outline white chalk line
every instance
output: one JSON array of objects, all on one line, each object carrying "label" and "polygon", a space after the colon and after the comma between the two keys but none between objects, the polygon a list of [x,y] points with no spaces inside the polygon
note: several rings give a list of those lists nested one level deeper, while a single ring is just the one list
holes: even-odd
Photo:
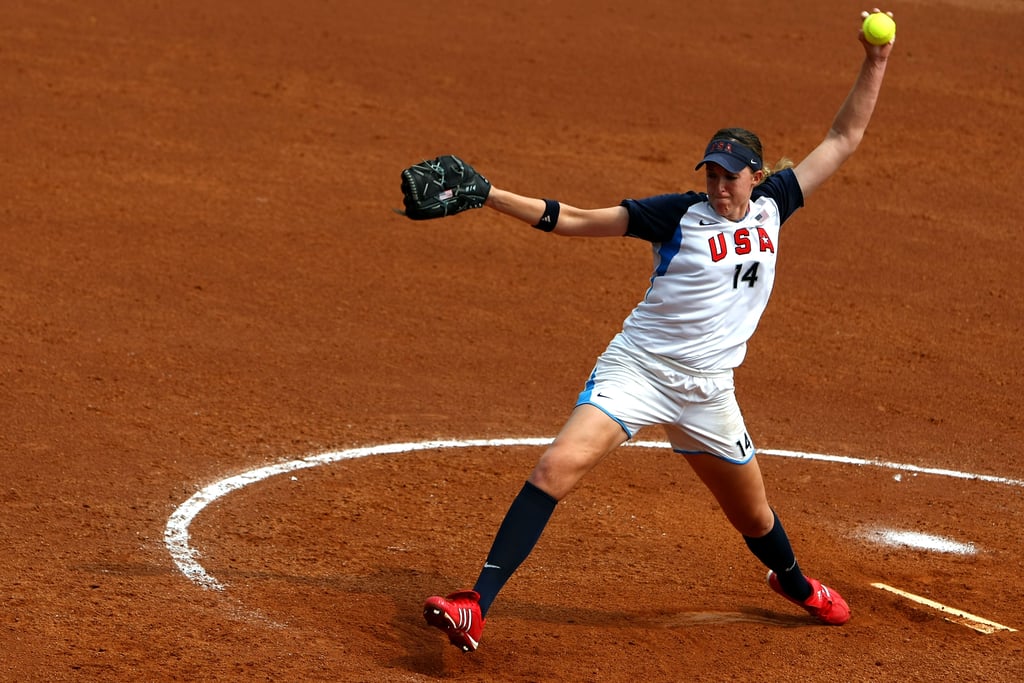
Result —
[{"label": "white chalk line", "polygon": [[298,459],[258,468],[212,483],[194,494],[174,511],[165,526],[164,543],[177,567],[185,576],[201,587],[214,590],[221,590],[225,587],[207,572],[198,561],[198,552],[189,544],[189,526],[198,514],[206,507],[223,496],[252,484],[277,475],[341,461],[369,456],[402,453],[425,450],[471,447],[526,446],[546,445],[551,442],[551,438],[512,438],[506,439],[452,440],[388,444],[321,453]]},{"label": "white chalk line", "polygon": [[927,606],[947,615],[946,620],[966,626],[984,634],[991,634],[997,631],[1017,632],[1015,629],[932,600],[891,586],[883,583],[876,582],[871,584],[875,588],[893,593],[916,603]]},{"label": "white chalk line", "polygon": [[[219,591],[224,589],[224,584],[208,573],[198,560],[199,554],[190,544],[189,527],[198,514],[210,504],[232,492],[276,475],[352,459],[370,456],[455,448],[516,446],[545,446],[553,440],[548,437],[446,440],[387,444],[320,453],[289,461],[258,468],[217,481],[196,492],[173,512],[165,526],[164,543],[174,563],[184,576],[202,588]],[[758,454],[859,466],[865,466],[1020,487],[1024,487],[1024,480],[883,461],[785,450],[761,449]],[[641,441],[626,444],[633,447],[652,448],[669,448],[666,442]]]},{"label": "white chalk line", "polygon": [[804,453],[794,451],[765,449],[757,453],[809,460],[817,460],[840,464],[847,464],[859,466],[869,466],[921,474],[926,474],[958,479],[971,480],[1013,486],[1024,487],[1024,480],[1019,480],[991,475],[976,474],[941,468],[924,467],[907,464],[840,456]]}]

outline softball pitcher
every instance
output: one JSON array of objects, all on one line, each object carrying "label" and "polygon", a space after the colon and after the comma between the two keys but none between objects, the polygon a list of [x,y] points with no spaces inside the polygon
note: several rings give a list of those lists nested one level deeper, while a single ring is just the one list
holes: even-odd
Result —
[{"label": "softball pitcher", "polygon": [[542,456],[508,510],[473,589],[427,599],[423,610],[427,623],[444,631],[452,644],[468,652],[477,649],[487,613],[500,590],[533,549],[556,506],[598,462],[646,426],[662,425],[673,450],[683,456],[717,501],[752,553],[768,568],[767,582],[771,589],[825,624],[842,625],[850,618],[850,609],[840,594],[802,573],[782,524],[769,503],[751,439],[735,397],[732,371],[744,360],[746,346],[768,302],[774,281],[780,228],[858,147],[875,108],[893,43],[875,47],[859,35],[866,54],[852,88],[822,142],[796,166],[785,160],[771,168],[764,163],[762,145],[756,134],[741,128],[725,128],[713,134],[695,168],[705,170],[706,191],[655,196],[597,209],[583,209],[553,200],[527,197],[494,187],[469,165],[450,154],[406,169],[401,173],[406,215],[413,219],[435,218],[486,206],[547,232],[567,236],[628,236],[651,242],[654,262],[649,289],[597,361],[568,420]]}]

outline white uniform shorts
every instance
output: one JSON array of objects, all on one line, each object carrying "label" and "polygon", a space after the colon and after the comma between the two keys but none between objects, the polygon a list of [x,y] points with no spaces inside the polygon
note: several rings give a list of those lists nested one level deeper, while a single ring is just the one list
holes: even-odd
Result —
[{"label": "white uniform shorts", "polygon": [[599,357],[592,373],[578,399],[577,405],[592,405],[601,410],[620,425],[630,440],[643,427],[663,425],[673,450],[684,455],[707,453],[737,464],[747,463],[754,455],[755,449],[747,431],[735,396],[733,372],[704,373],[640,349],[620,333],[613,339],[604,353]]}]

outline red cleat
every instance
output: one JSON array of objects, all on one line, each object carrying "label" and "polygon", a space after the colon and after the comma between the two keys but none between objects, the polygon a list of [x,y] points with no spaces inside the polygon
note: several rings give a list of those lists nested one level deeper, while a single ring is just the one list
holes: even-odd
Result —
[{"label": "red cleat", "polygon": [[434,596],[427,599],[424,608],[424,617],[427,623],[445,632],[448,636],[450,643],[466,652],[471,652],[477,650],[484,623],[479,604],[479,593],[469,590],[450,594],[446,597]]},{"label": "red cleat", "polygon": [[782,588],[774,571],[768,571],[767,582],[771,589],[791,602],[798,605],[820,621],[830,625],[843,625],[850,619],[850,610],[848,604],[839,594],[812,578],[807,578],[812,588],[812,595],[802,602],[796,600],[785,593]]}]

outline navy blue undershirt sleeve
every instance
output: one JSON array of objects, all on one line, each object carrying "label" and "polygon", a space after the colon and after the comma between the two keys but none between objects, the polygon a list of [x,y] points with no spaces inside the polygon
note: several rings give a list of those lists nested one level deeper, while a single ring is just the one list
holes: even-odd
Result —
[{"label": "navy blue undershirt sleeve", "polygon": [[678,228],[681,218],[692,205],[705,200],[705,196],[694,191],[683,194],[678,193],[659,195],[640,200],[628,199],[622,201],[621,205],[625,207],[630,215],[626,236],[643,239],[653,243],[667,242]]}]

